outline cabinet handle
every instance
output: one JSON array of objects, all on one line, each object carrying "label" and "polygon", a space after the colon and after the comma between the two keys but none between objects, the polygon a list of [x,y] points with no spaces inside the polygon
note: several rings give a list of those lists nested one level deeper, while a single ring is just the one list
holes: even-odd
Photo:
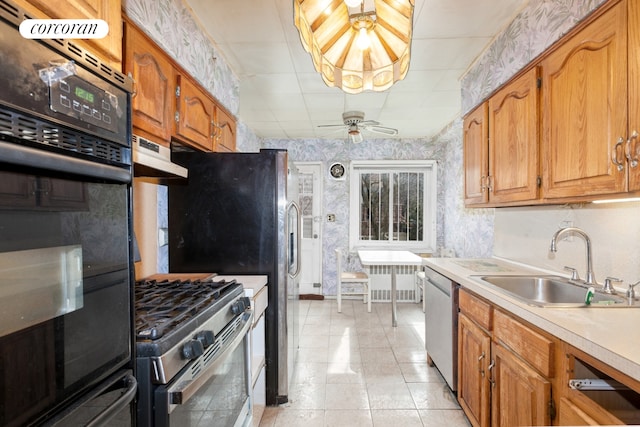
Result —
[{"label": "cabinet handle", "polygon": [[485,372],[483,368],[482,367],[482,361],[485,357],[485,352],[481,352],[483,353],[478,357],[479,367],[479,371],[482,377],[486,376],[485,375]]},{"label": "cabinet handle", "polygon": [[625,142],[623,138],[621,137],[620,137],[612,150],[612,161],[616,166],[618,171],[620,171],[620,172],[624,170],[624,166],[622,162],[618,159],[618,148],[622,146]]},{"label": "cabinet handle", "polygon": [[494,177],[490,175],[487,178],[488,187],[488,191],[491,192],[493,191],[493,186],[492,181],[494,181]]},{"label": "cabinet handle", "polygon": [[214,121],[212,119],[211,124],[213,131],[211,135],[211,138],[215,140],[218,133],[218,127]]},{"label": "cabinet handle", "polygon": [[486,177],[485,176],[481,176],[480,181],[481,188],[481,192],[484,193],[486,189],[485,180]]},{"label": "cabinet handle", "polygon": [[636,146],[638,135],[637,131],[634,130],[631,135],[629,139],[627,140],[625,154],[631,168],[634,168],[638,166],[637,151]]},{"label": "cabinet handle", "polygon": [[495,380],[493,380],[492,376],[493,376],[492,372],[491,372],[495,365],[495,360],[492,360],[489,366],[488,367],[488,371],[490,372],[490,376],[488,380],[492,387],[495,387]]},{"label": "cabinet handle", "polygon": [[214,132],[212,136],[214,138],[219,141],[222,136],[222,132],[224,128],[229,126],[229,125],[228,121],[221,125],[214,122],[212,122],[212,124],[214,128]]}]

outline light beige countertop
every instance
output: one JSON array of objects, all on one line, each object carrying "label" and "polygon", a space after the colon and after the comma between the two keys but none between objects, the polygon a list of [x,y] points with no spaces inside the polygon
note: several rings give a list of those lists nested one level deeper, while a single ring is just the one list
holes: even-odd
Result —
[{"label": "light beige countertop", "polygon": [[221,279],[226,280],[236,280],[237,282],[242,284],[245,290],[245,295],[251,297],[257,294],[261,289],[267,285],[267,275],[239,275],[235,276],[229,275],[220,275],[215,277],[219,280]]},{"label": "light beige countertop", "polygon": [[498,258],[482,259],[437,258],[425,258],[423,264],[446,276],[462,286],[526,321],[553,335],[637,380],[640,380],[640,308],[613,308],[599,307],[577,308],[547,308],[531,306],[483,283],[476,276],[485,274],[502,275],[537,273],[565,276],[565,274],[535,268]]}]

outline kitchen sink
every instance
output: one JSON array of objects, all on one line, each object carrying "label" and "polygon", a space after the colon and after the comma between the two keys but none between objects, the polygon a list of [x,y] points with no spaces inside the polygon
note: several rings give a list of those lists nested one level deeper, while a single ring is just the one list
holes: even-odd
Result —
[{"label": "kitchen sink", "polygon": [[565,308],[576,307],[640,307],[640,305],[628,305],[626,298],[616,295],[607,294],[599,292],[597,287],[590,305],[584,304],[587,291],[587,287],[572,283],[566,278],[558,276],[518,275],[502,275],[488,276],[479,276],[483,282],[533,306]]}]

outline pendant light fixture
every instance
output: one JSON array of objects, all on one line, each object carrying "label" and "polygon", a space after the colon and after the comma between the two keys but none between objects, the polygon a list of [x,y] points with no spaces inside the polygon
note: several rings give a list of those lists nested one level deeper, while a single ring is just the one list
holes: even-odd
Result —
[{"label": "pendant light fixture", "polygon": [[356,94],[366,90],[383,91],[405,77],[409,67],[414,5],[414,0],[294,0],[294,22],[299,32],[303,46],[311,55],[314,66],[328,86],[337,87],[350,94]]}]

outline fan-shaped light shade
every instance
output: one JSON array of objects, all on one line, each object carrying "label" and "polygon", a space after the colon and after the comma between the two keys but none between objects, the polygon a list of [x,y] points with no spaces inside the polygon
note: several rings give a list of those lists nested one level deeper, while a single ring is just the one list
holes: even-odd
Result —
[{"label": "fan-shaped light shade", "polygon": [[[344,0],[294,0],[294,23],[298,29],[303,46],[311,55],[315,69],[321,74],[324,81],[328,86],[337,87],[348,93],[356,94],[365,90],[384,91],[406,76],[409,66],[414,4],[414,0],[368,0],[365,4],[374,4],[373,10],[355,11],[351,9],[352,13]],[[358,47],[361,28],[365,28],[370,47],[362,49]]]}]

